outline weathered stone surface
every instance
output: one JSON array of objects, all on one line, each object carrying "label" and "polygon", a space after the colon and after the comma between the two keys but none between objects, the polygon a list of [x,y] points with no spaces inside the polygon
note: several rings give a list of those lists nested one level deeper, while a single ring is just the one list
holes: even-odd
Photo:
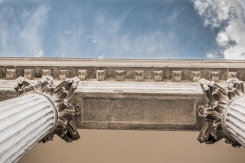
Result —
[{"label": "weathered stone surface", "polygon": [[48,76],[52,76],[51,71],[51,69],[42,69],[42,77]]},{"label": "weathered stone surface", "polygon": [[201,71],[191,71],[191,72],[190,76],[193,82],[198,82],[201,78]]},{"label": "weathered stone surface", "polygon": [[237,78],[238,73],[236,72],[229,72],[228,74],[228,78]]},{"label": "weathered stone surface", "polygon": [[144,79],[144,70],[135,70],[135,75],[134,73],[135,77],[134,75],[135,81],[143,81]]},{"label": "weathered stone surface", "polygon": [[83,69],[79,69],[78,72],[78,76],[81,81],[86,80],[88,75],[88,74],[87,70]]},{"label": "weathered stone surface", "polygon": [[106,77],[106,71],[104,70],[97,70],[96,76],[98,81],[104,81]]},{"label": "weathered stone surface", "polygon": [[63,80],[67,78],[68,74],[67,76],[68,72],[67,70],[60,70],[59,73],[59,80]]},{"label": "weathered stone surface", "polygon": [[115,76],[117,81],[124,81],[126,77],[125,70],[116,70],[115,72]]},{"label": "weathered stone surface", "polygon": [[163,71],[154,71],[154,79],[155,81],[159,81],[159,82],[163,80]]},{"label": "weathered stone surface", "polygon": [[35,74],[34,69],[24,69],[24,77],[31,80],[35,77]]},{"label": "weathered stone surface", "polygon": [[182,79],[182,71],[172,71],[172,80],[178,82],[180,82]]},{"label": "weathered stone surface", "polygon": [[219,82],[219,76],[220,72],[218,71],[213,71],[209,73],[211,74],[211,81],[218,82]]},{"label": "weathered stone surface", "polygon": [[15,79],[17,76],[17,74],[16,69],[7,69],[6,72],[6,79],[11,80]]},{"label": "weathered stone surface", "polygon": [[[245,61],[222,61],[218,61],[204,60],[130,60],[114,60],[92,59],[76,59],[44,58],[0,58],[0,78],[13,80],[19,76],[24,76],[24,69],[32,69],[35,73],[35,78],[40,78],[44,76],[51,76],[55,79],[59,79],[60,70],[68,70],[65,74],[69,77],[79,76],[79,73],[88,72],[78,78],[89,80],[106,81],[123,81],[142,82],[140,81],[149,82],[153,82],[157,81],[164,82],[195,82],[201,77],[213,81],[224,82],[227,78],[237,76],[235,77],[241,80],[245,80],[245,66],[244,68]],[[10,78],[8,74],[10,69],[16,69],[16,75],[12,75]],[[125,75],[119,78],[120,74],[114,72],[119,70],[123,70]],[[98,78],[98,72],[102,75]],[[139,72],[136,79],[136,73]],[[79,70],[83,70],[83,72],[79,72]]]},{"label": "weathered stone surface", "polygon": [[[115,99],[110,100],[106,99],[85,99],[84,102],[83,121],[94,121],[117,122],[117,121],[124,122],[131,122],[135,123],[144,122],[152,123],[169,124],[188,124],[195,125],[196,119],[196,111],[194,107],[196,102],[192,101],[189,101],[185,99],[181,100],[177,103],[173,100],[153,100],[127,99],[121,99],[123,100]],[[179,104],[181,102],[181,108]]]},{"label": "weathered stone surface", "polygon": [[77,119],[78,126],[82,128],[114,129],[145,129],[168,130],[198,130],[200,126],[200,122],[198,117],[196,116],[197,110],[197,106],[201,103],[203,99],[203,95],[191,95],[188,97],[182,97],[178,95],[171,94],[165,95],[154,94],[150,95],[144,94],[115,94],[111,93],[107,94],[103,93],[99,93],[95,94],[91,93],[77,93],[76,95],[75,101],[81,108],[81,117]]},{"label": "weathered stone surface", "polygon": [[[170,130],[199,130],[199,119],[196,115],[196,109],[199,104],[204,102],[203,95],[199,84],[181,83],[173,83],[166,84],[159,82],[142,82],[138,83],[132,82],[114,82],[88,81],[81,81],[76,91],[73,102],[76,108],[80,109],[81,113],[76,116],[77,128],[106,129],[136,129],[143,130],[141,129]],[[4,95],[0,97],[4,98],[11,95],[11,91],[14,86],[14,81],[1,80],[0,83],[0,90],[4,89],[9,90]],[[59,81],[53,84],[58,85]]]}]

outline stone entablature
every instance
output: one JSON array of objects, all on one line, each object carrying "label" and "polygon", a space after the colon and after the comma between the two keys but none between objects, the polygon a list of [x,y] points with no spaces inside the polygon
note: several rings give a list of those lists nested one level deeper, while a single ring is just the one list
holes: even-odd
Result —
[{"label": "stone entablature", "polygon": [[[183,83],[162,83],[142,82],[138,83],[134,82],[90,82],[80,81],[75,92],[73,100],[74,106],[80,111],[80,115],[76,115],[76,126],[81,129],[106,129],[151,130],[200,130],[200,119],[197,115],[197,107],[202,104],[205,99],[198,83],[195,84],[191,83],[187,84]],[[13,88],[16,83],[16,80],[0,80],[0,100],[5,100],[14,96],[16,96],[15,92]],[[29,83],[36,83],[36,80],[30,80]],[[53,86],[56,86],[60,81],[56,81]]]},{"label": "stone entablature", "polygon": [[245,61],[220,61],[198,60],[121,60],[99,59],[66,59],[44,58],[0,58],[0,78],[10,80],[16,79],[19,76],[23,76],[29,79],[38,79],[44,76],[51,76],[57,80],[63,80],[66,78],[71,78],[77,76],[79,77],[81,81],[119,81],[150,82],[197,82],[202,78],[217,82],[223,82],[228,78],[235,77],[241,80],[245,80],[245,66],[244,68]]},{"label": "stone entablature", "polygon": [[200,130],[201,126],[201,119],[198,115],[198,106],[208,102],[198,82],[202,78],[219,83],[224,88],[227,78],[236,77],[240,80],[245,80],[245,61],[221,61],[199,60],[124,60],[102,59],[68,59],[46,58],[0,58],[0,99],[4,100],[15,96],[13,88],[16,82],[15,79],[19,76],[23,76],[30,80],[29,82],[34,83],[44,76],[52,76],[54,79],[54,85],[56,85],[62,80],[76,76],[81,80],[77,87],[74,97],[73,102],[78,109],[80,109],[80,114],[75,117],[77,128],[100,129],[123,129],[156,130]]}]

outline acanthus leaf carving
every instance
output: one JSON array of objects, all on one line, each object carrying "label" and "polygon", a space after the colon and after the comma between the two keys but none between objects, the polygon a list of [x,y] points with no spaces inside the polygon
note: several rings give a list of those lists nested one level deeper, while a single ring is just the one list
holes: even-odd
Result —
[{"label": "acanthus leaf carving", "polygon": [[61,82],[61,83],[54,87],[53,82],[53,78],[50,76],[46,76],[42,78],[35,85],[31,84],[27,79],[23,77],[19,77],[17,78],[17,82],[18,82],[14,89],[16,90],[16,92],[20,95],[24,93],[33,91],[36,92],[43,94],[50,98],[53,102],[57,110],[58,115],[58,119],[56,127],[53,132],[44,137],[44,138],[40,141],[44,143],[53,139],[54,134],[56,134],[64,140],[68,142],[79,139],[80,137],[76,128],[75,121],[75,115],[77,115],[77,110],[71,102],[72,95],[74,94],[75,90],[77,87],[79,81],[80,81],[78,77],[70,78],[68,78]]},{"label": "acanthus leaf carving", "polygon": [[240,143],[235,140],[230,138],[226,133],[223,127],[222,122],[224,114],[228,106],[230,101],[236,97],[240,96],[244,94],[244,91],[243,82],[235,78],[229,78],[227,81],[227,89],[225,89],[213,81],[209,81],[205,79],[201,79],[199,82],[203,91],[206,95],[208,99],[208,104],[204,106],[199,106],[198,111],[198,115],[203,118],[202,128],[198,137],[198,141],[202,143],[204,142],[207,144],[211,144],[216,142],[223,138],[227,139],[226,140],[225,142],[230,144],[235,147],[240,147],[241,145]]}]

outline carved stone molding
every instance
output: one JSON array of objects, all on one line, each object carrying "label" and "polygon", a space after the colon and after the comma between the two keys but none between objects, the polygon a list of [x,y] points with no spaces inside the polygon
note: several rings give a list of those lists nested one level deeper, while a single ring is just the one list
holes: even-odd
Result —
[{"label": "carved stone molding", "polygon": [[[171,82],[182,82],[195,83],[202,78],[217,82],[223,82],[228,78],[235,77],[241,80],[245,80],[245,69],[244,67],[245,61],[226,61],[190,60],[132,60],[88,59],[61,59],[39,58],[0,58],[0,78],[3,79],[13,80],[17,78],[17,76],[27,76],[28,79],[39,79],[45,76],[51,76],[56,80],[62,80],[73,77],[77,75],[82,81],[94,81],[103,82],[107,81],[132,82]],[[32,72],[28,71],[26,70],[32,70]]]},{"label": "carved stone molding", "polygon": [[106,71],[104,70],[97,70],[96,76],[98,81],[104,81],[106,77]]},{"label": "carved stone molding", "polygon": [[59,75],[59,79],[62,80],[66,79],[67,77],[68,71],[66,70],[60,70]]},{"label": "carved stone molding", "polygon": [[51,69],[42,69],[42,77],[48,76],[52,76],[51,73]]},{"label": "carved stone molding", "polygon": [[218,71],[214,71],[210,72],[211,76],[211,80],[215,82],[218,82],[219,80],[219,76],[220,72]]},{"label": "carved stone molding", "polygon": [[83,69],[79,69],[78,72],[78,76],[80,80],[86,80],[88,75],[87,70]]},{"label": "carved stone molding", "polygon": [[11,80],[15,79],[17,76],[17,74],[16,69],[7,69],[6,72],[6,79]]},{"label": "carved stone molding", "polygon": [[180,82],[182,79],[182,71],[172,71],[172,80],[178,82]]},{"label": "carved stone molding", "polygon": [[238,73],[236,72],[229,72],[228,74],[228,78],[237,78]]},{"label": "carved stone molding", "polygon": [[31,84],[26,78],[22,77],[18,77],[17,79],[18,83],[15,87],[16,92],[20,95],[30,92],[35,92],[40,93],[44,95],[51,100],[54,104],[58,114],[58,121],[56,126],[52,133],[49,134],[40,141],[44,143],[53,139],[54,134],[56,134],[64,140],[68,142],[79,139],[79,135],[77,131],[74,118],[75,118],[75,115],[79,115],[79,109],[75,108],[73,104],[71,102],[72,96],[74,93],[79,81],[80,81],[78,77],[70,78],[68,78],[63,81],[55,87],[53,85],[53,78],[49,76],[47,76],[42,78],[36,83],[38,84]]},{"label": "carved stone molding", "polygon": [[[204,142],[207,144],[211,144],[216,142],[223,138],[227,139],[225,142],[230,144],[235,147],[241,147],[241,142],[239,137],[245,137],[244,133],[243,136],[239,130],[244,126],[239,126],[245,119],[245,117],[239,115],[239,108],[235,111],[238,112],[238,116],[236,117],[237,114],[233,115],[232,110],[234,110],[234,107],[231,107],[239,98],[244,97],[244,89],[243,82],[235,78],[229,78],[227,81],[227,88],[225,89],[213,81],[212,82],[202,78],[199,82],[202,88],[208,99],[208,103],[204,106],[199,106],[198,111],[199,116],[203,118],[203,124],[200,133],[198,137],[199,142],[203,143]],[[232,126],[236,126],[237,130],[236,128]]]},{"label": "carved stone molding", "polygon": [[198,82],[201,78],[201,72],[199,71],[191,71],[191,72],[190,76],[193,82]]},{"label": "carved stone molding", "polygon": [[35,75],[34,70],[35,69],[24,69],[24,77],[31,80],[34,78],[34,73]]},{"label": "carved stone molding", "polygon": [[116,76],[116,80],[119,81],[124,81],[126,77],[125,71],[123,70],[116,70],[115,72]]},{"label": "carved stone molding", "polygon": [[159,82],[163,80],[163,71],[154,71],[154,80]]},{"label": "carved stone molding", "polygon": [[135,81],[143,81],[144,79],[144,70],[137,70],[133,71],[136,73],[134,75]]}]

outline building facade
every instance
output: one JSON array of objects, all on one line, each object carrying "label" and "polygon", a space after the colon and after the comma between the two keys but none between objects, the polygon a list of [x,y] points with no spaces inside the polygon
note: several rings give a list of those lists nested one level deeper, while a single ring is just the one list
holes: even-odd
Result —
[{"label": "building facade", "polygon": [[[0,82],[1,86],[0,97],[2,101],[3,110],[8,110],[9,107],[19,106],[19,104],[9,101],[14,106],[5,105],[7,99],[18,101],[33,99],[41,100],[50,115],[46,114],[52,121],[48,124],[49,128],[45,131],[34,141],[33,145],[40,141],[45,142],[52,139],[53,134],[56,134],[68,142],[80,138],[75,129],[109,129],[120,130],[124,129],[131,130],[166,130],[201,131],[198,139],[200,142],[213,143],[225,137],[227,143],[237,146],[243,145],[243,97],[244,91],[242,82],[245,78],[244,61],[215,61],[193,60],[114,60],[92,59],[77,59],[13,58],[1,58],[0,63]],[[30,109],[38,104],[32,102]],[[41,106],[39,110],[44,110]],[[60,127],[57,129],[58,123]]]}]

